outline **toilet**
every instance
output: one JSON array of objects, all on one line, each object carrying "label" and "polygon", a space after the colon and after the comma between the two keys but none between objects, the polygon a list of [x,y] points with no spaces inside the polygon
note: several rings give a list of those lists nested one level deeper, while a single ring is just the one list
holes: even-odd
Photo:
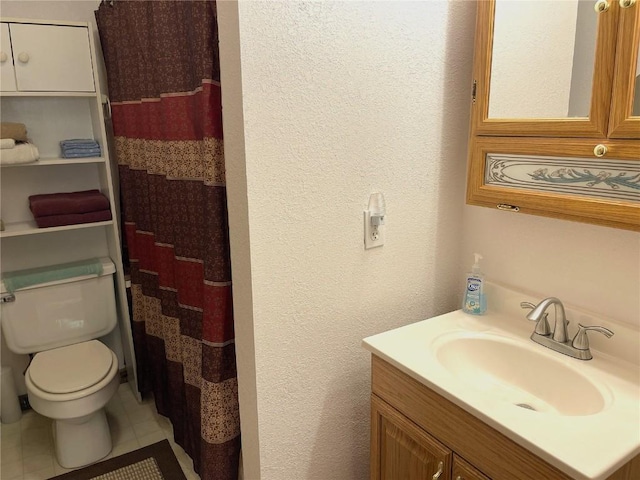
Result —
[{"label": "toilet", "polygon": [[35,354],[24,375],[30,404],[36,412],[53,420],[53,436],[57,460],[63,468],[76,468],[93,463],[107,456],[113,447],[104,408],[116,392],[119,384],[119,363],[116,354],[97,339],[112,331],[117,323],[116,305],[113,278],[115,267],[110,258],[101,258],[102,274],[69,278],[15,290],[12,300],[2,283],[2,297],[11,300],[2,302],[0,321],[3,335],[10,350],[18,354]]}]

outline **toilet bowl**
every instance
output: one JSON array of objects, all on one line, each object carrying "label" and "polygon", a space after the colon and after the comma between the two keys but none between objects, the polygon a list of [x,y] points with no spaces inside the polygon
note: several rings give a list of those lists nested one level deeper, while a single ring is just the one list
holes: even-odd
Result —
[{"label": "toilet bowl", "polygon": [[76,344],[42,352],[35,355],[25,375],[25,380],[30,403],[36,412],[53,420],[53,431],[56,456],[60,465],[66,468],[76,468],[96,462],[109,454],[112,448],[111,435],[104,411],[104,407],[115,394],[119,386],[118,360],[114,352],[96,339]]},{"label": "toilet bowl", "polygon": [[[117,391],[119,380],[119,362],[114,352],[98,340],[113,330],[118,322],[113,275],[116,268],[109,257],[29,270],[5,273],[0,288],[1,304],[0,325],[9,350],[17,354],[35,354],[25,374],[25,381],[31,406],[37,412],[52,419],[56,456],[60,465],[67,468],[76,468],[98,461],[110,453],[112,444],[104,407]],[[5,282],[7,278],[14,279],[14,288],[11,292]],[[16,277],[23,283],[15,284]]]}]

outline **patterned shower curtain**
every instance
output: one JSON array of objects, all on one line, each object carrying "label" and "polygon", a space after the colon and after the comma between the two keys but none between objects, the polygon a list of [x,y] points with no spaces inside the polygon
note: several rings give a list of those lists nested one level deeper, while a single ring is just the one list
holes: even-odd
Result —
[{"label": "patterned shower curtain", "polygon": [[127,244],[131,269],[133,308],[132,324],[140,389],[144,393],[153,391],[158,412],[172,420],[175,441],[193,458],[195,469],[204,480],[237,479],[240,440],[224,165],[216,6],[214,1],[117,1],[102,1],[96,16],[107,70]]}]

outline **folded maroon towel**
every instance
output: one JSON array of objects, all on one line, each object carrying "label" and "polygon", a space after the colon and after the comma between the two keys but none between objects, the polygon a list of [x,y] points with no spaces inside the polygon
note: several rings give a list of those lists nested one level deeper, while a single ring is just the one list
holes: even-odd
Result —
[{"label": "folded maroon towel", "polygon": [[88,223],[98,222],[111,220],[111,210],[103,210],[101,211],[77,214],[53,215],[42,217],[34,217],[35,221],[39,228],[44,228],[58,226],[70,225]]},{"label": "folded maroon towel", "polygon": [[99,190],[91,190],[78,192],[47,194],[33,195],[29,197],[29,204],[34,217],[41,217],[57,215],[78,214],[108,210],[110,207],[108,198],[102,194]]}]

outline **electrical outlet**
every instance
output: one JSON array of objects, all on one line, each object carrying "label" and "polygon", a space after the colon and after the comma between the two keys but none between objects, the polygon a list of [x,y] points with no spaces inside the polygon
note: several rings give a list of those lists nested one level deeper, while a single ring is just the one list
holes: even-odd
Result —
[{"label": "electrical outlet", "polygon": [[370,211],[366,210],[364,212],[364,241],[365,249],[369,249],[383,246],[385,239],[385,225],[380,225],[376,228],[371,225]]}]

